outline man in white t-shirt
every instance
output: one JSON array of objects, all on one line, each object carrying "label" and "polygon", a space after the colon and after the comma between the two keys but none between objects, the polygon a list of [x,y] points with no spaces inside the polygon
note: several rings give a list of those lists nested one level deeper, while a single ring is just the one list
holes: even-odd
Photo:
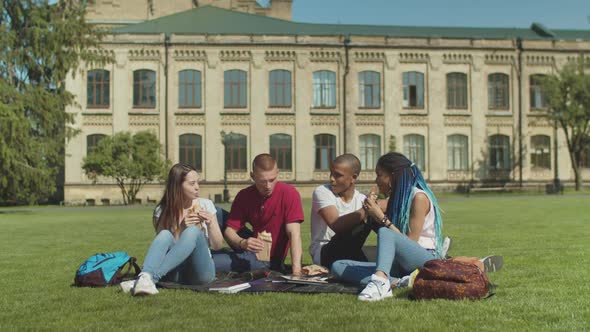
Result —
[{"label": "man in white t-shirt", "polygon": [[309,249],[314,263],[330,268],[333,262],[340,259],[349,259],[361,261],[368,261],[362,251],[362,247],[371,230],[371,223],[366,223],[366,216],[362,204],[367,197],[354,187],[361,170],[360,160],[352,154],[344,154],[337,157],[333,162],[330,169],[330,184],[318,186],[313,193],[311,215],[311,243]]}]

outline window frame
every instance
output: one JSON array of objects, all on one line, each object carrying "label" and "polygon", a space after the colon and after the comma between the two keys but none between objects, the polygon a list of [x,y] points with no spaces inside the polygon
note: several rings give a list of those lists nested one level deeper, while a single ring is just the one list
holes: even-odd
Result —
[{"label": "window frame", "polygon": [[[423,72],[417,71],[407,71],[402,73],[402,107],[405,109],[425,109],[425,76]],[[416,105],[411,105],[411,94],[413,85],[416,87],[414,91],[416,95],[415,100]],[[414,85],[409,81],[415,81]],[[421,88],[419,87],[421,83]]]},{"label": "window frame", "polygon": [[[337,102],[338,94],[337,96],[336,74],[334,71],[328,70],[319,70],[313,72],[312,89],[312,104],[314,109],[335,109],[337,106]],[[333,99],[333,104],[329,104],[330,99],[329,98]],[[320,94],[317,99],[316,97],[316,93]],[[319,104],[315,102],[319,100]]]},{"label": "window frame", "polygon": [[[288,134],[282,133],[276,133],[269,136],[269,150],[272,157],[276,160],[278,168],[282,171],[293,171],[293,149],[292,145],[293,143],[292,136]],[[288,143],[284,142],[288,141]]]},{"label": "window frame", "polygon": [[[488,75],[488,110],[509,111],[510,109],[510,75],[501,72],[497,72]],[[500,106],[498,103],[498,98],[503,97],[502,103]]]},{"label": "window frame", "polygon": [[[415,163],[422,172],[425,172],[426,158],[426,149],[425,136],[420,134],[414,133],[403,135],[404,152],[405,156],[414,163]],[[413,139],[417,139],[418,144],[411,144]]]},{"label": "window frame", "polygon": [[269,107],[274,108],[292,108],[292,76],[291,71],[283,69],[277,69],[269,71],[269,87],[268,91],[269,95]]},{"label": "window frame", "polygon": [[[133,71],[133,108],[154,109],[156,108],[157,100],[157,90],[156,71],[149,69],[139,69]],[[153,94],[153,103],[148,103],[150,94]],[[142,73],[147,75],[147,79],[144,81]],[[144,92],[149,90],[145,99]]]},{"label": "window frame", "polygon": [[[381,76],[380,72],[369,70],[358,72],[359,96],[359,108],[364,109],[381,109]],[[371,93],[367,94],[367,89],[369,89]],[[368,99],[369,101],[367,105]]]},{"label": "window frame", "polygon": [[[228,133],[224,138],[225,142],[224,147],[224,162],[228,172],[245,172],[248,170],[247,155],[247,136],[242,134],[236,133]],[[237,160],[233,159],[237,156]]]},{"label": "window frame", "polygon": [[[110,108],[110,71],[103,69],[95,69],[87,71],[86,75],[87,81],[87,85],[86,108],[91,109],[106,109]],[[101,80],[97,80],[96,77],[98,73],[102,74]],[[97,92],[99,89],[101,93],[98,93],[98,98],[97,97]],[[88,91],[93,91],[92,96]],[[102,99],[101,100],[97,102],[97,99]],[[89,101],[92,99],[92,102]]]},{"label": "window frame", "polygon": [[[529,77],[529,106],[532,111],[545,111],[549,109],[549,105],[547,101],[547,93],[543,89],[540,81],[548,75],[542,74],[531,74]],[[537,104],[537,94],[541,104],[540,107]],[[532,96],[535,95],[535,97]]]},{"label": "window frame", "polygon": [[103,139],[107,137],[107,135],[98,133],[96,134],[90,134],[86,136],[86,156],[90,155],[93,151],[97,144]]},{"label": "window frame", "polygon": [[374,170],[376,166],[378,160],[382,153],[381,140],[381,136],[376,134],[372,134],[363,134],[359,136],[359,159],[361,162],[361,166],[362,170]]},{"label": "window frame", "polygon": [[[489,135],[488,152],[489,158],[488,165],[489,169],[493,171],[510,171],[512,166],[510,139],[508,135],[499,134]],[[500,156],[504,159],[503,164],[505,164],[498,168],[498,156]],[[505,144],[500,144],[496,141],[501,138]],[[492,163],[493,159],[497,161],[493,165]],[[500,148],[502,153],[497,153]]]},{"label": "window frame", "polygon": [[[178,107],[183,109],[192,108],[202,108],[202,75],[201,71],[193,69],[183,69],[178,72]],[[184,90],[184,97],[185,101],[183,104],[181,94]],[[191,74],[191,80],[188,80],[186,76]],[[192,103],[187,101],[191,98]]]},{"label": "window frame", "polygon": [[[248,74],[246,71],[239,69],[230,69],[224,71],[224,100],[223,104],[225,109],[244,109],[248,107]],[[237,96],[237,100],[233,99]],[[228,100],[228,95],[229,97],[229,103]]]},{"label": "window frame", "polygon": [[446,75],[447,90],[446,88],[447,102],[447,109],[460,110],[466,110],[469,108],[468,105],[469,96],[468,95],[468,78],[466,73],[458,72],[451,72]]},{"label": "window frame", "polygon": [[[447,136],[447,163],[448,171],[469,171],[470,167],[469,152],[469,138],[467,135],[459,134],[452,134]],[[458,162],[455,157],[459,156]],[[459,150],[457,155],[457,149]]]},{"label": "window frame", "polygon": [[[331,134],[325,133],[314,135],[315,151],[315,161],[314,166],[315,171],[329,171],[332,163],[336,156],[336,136]],[[323,151],[326,151],[327,165],[324,165]]]},{"label": "window frame", "polygon": [[[540,134],[531,136],[530,141],[530,150],[531,148],[530,157],[531,170],[551,170],[551,138],[547,135]],[[544,140],[544,142],[540,141]]]},{"label": "window frame", "polygon": [[[179,163],[187,164],[192,166],[199,172],[201,172],[203,168],[203,155],[202,151],[203,149],[202,136],[198,134],[190,133],[186,133],[178,136],[178,143]],[[194,138],[195,145],[191,145],[185,143],[192,142]],[[193,154],[193,158],[189,158],[189,154]],[[183,137],[186,140],[183,143]],[[185,158],[183,160],[183,154]]]}]

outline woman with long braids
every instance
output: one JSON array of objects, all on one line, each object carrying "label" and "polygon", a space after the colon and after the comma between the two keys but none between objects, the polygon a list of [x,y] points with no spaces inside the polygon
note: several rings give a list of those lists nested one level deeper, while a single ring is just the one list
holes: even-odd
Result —
[{"label": "woman with long braids", "polygon": [[427,185],[418,167],[402,154],[391,152],[379,158],[376,167],[376,182],[379,192],[389,197],[385,214],[374,199],[367,198],[363,206],[373,221],[381,224],[378,233],[378,251],[376,263],[345,260],[336,261],[332,266],[332,273],[345,281],[367,285],[358,297],[361,301],[377,301],[392,296],[390,277],[402,277],[423,266],[425,262],[436,258],[440,258],[442,246],[442,221],[439,208],[434,195]]},{"label": "woman with long braids", "polygon": [[133,295],[153,295],[159,293],[155,285],[161,279],[168,280],[184,284],[204,284],[213,281],[215,274],[215,269],[209,247],[215,250],[220,249],[223,243],[223,238],[216,217],[216,209],[210,200],[199,197],[199,178],[196,169],[191,166],[183,164],[176,164],[170,169],[164,194],[159,204],[154,210],[153,219],[154,227],[157,234],[150,247],[144,260],[143,271],[136,280],[132,280],[121,283],[121,287],[124,292],[131,291]]}]

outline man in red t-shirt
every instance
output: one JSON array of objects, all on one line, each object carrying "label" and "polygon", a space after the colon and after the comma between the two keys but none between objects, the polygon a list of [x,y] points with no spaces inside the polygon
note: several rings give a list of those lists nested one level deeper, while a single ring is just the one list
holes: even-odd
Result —
[{"label": "man in red t-shirt", "polygon": [[[300,195],[293,186],[278,181],[279,171],[276,162],[270,154],[260,154],[253,161],[251,176],[255,184],[240,191],[234,199],[224,233],[226,241],[236,251],[214,253],[213,257],[217,271],[233,271],[240,272],[258,269],[271,269],[280,270],[289,249],[291,253],[292,271],[296,275],[301,273],[302,245],[300,231],[300,224],[304,219]],[[270,262],[259,261],[255,255],[264,248],[264,242],[257,237],[263,231],[270,233],[272,238],[272,243],[270,253]],[[254,237],[242,238],[237,232],[244,227],[248,223],[253,227]]]}]

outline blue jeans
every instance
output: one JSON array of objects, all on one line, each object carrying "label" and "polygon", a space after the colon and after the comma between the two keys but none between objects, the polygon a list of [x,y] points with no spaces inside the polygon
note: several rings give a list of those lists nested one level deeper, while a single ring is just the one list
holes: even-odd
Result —
[{"label": "blue jeans", "polygon": [[158,282],[159,280],[175,282],[185,284],[205,284],[214,280],[215,274],[215,267],[212,259],[207,240],[202,231],[198,227],[191,225],[184,230],[176,241],[171,231],[165,230],[160,231],[152,242],[144,260],[143,271],[151,274],[153,281]]},{"label": "blue jeans", "polygon": [[402,277],[423,266],[425,262],[437,258],[435,252],[424,248],[417,243],[406,236],[384,227],[378,229],[378,247],[377,262],[361,262],[349,260],[340,260],[333,263],[332,268],[332,274],[344,281],[363,285],[368,283],[370,276],[378,270],[387,274],[391,277]]}]

